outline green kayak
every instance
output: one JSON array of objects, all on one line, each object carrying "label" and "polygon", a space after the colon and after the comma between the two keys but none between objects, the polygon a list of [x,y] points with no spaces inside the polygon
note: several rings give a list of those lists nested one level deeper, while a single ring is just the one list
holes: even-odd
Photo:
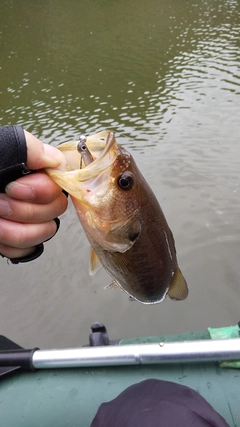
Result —
[{"label": "green kayak", "polygon": [[36,349],[25,352],[28,358],[32,357],[29,367],[36,370],[32,372],[12,367],[18,365],[28,369],[26,364],[22,363],[23,358],[22,349],[18,346],[1,347],[2,361],[2,374],[0,378],[0,412],[1,426],[14,427],[59,427],[72,426],[89,427],[101,403],[111,400],[130,385],[149,378],[162,379],[188,386],[200,393],[226,421],[232,427],[240,427],[239,391],[240,387],[240,373],[239,368],[240,350],[239,327],[220,328],[177,335],[151,337],[114,342],[108,341],[107,333],[103,325],[92,326],[93,332],[90,336],[90,346],[72,350],[71,356],[64,350],[43,351]]}]

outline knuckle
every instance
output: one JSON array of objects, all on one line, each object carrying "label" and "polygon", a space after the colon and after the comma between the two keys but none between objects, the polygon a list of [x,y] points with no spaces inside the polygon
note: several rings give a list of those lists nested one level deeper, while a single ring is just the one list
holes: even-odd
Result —
[{"label": "knuckle", "polygon": [[26,203],[28,204],[25,204],[24,215],[24,222],[29,223],[31,223],[33,220],[35,215],[33,214],[35,214],[34,209],[34,205],[30,203]]}]

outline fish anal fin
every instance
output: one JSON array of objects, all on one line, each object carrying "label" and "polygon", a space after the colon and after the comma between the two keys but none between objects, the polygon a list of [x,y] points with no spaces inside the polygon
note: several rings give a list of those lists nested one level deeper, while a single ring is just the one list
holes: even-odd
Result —
[{"label": "fish anal fin", "polygon": [[176,300],[184,300],[188,295],[188,289],[187,284],[182,274],[181,270],[177,267],[172,278],[168,292],[168,295],[171,299]]},{"label": "fish anal fin", "polygon": [[91,246],[90,251],[89,267],[89,271],[90,275],[94,275],[102,266],[102,265],[97,254],[96,253]]},{"label": "fish anal fin", "polygon": [[122,290],[122,287],[115,281],[114,281],[110,283],[110,285],[105,286],[104,289],[109,289],[118,290]]}]

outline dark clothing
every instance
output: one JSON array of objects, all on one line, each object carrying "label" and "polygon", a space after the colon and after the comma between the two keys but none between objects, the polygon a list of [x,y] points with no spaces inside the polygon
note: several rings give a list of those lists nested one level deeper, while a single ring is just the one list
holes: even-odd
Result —
[{"label": "dark clothing", "polygon": [[91,427],[229,427],[225,420],[208,404],[206,400],[195,391],[188,387],[171,382],[153,379],[149,379],[129,387],[121,393],[118,397],[107,403],[103,403],[98,410],[97,414],[92,422]]},{"label": "dark clothing", "polygon": [[0,192],[5,192],[5,188],[8,183],[15,180],[23,175],[26,169],[27,157],[27,150],[25,137],[24,132],[21,126],[2,126],[0,129]]}]

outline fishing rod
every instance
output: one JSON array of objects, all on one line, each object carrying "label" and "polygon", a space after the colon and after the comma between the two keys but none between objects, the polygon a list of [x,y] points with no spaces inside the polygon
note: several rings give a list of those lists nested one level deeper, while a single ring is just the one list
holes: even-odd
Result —
[{"label": "fishing rod", "polygon": [[217,340],[195,340],[179,342],[163,342],[147,344],[113,345],[94,347],[86,347],[67,349],[40,350],[37,348],[28,350],[20,349],[0,352],[0,366],[18,366],[26,370],[62,368],[98,367],[132,365],[166,364],[206,362],[240,359],[240,339],[234,337],[233,339]]}]

